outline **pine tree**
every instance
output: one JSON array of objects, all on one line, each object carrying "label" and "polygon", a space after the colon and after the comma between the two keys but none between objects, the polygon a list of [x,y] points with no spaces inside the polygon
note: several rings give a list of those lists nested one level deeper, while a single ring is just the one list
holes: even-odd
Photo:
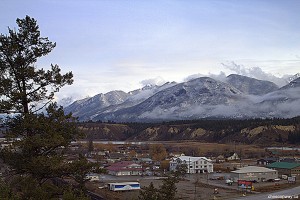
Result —
[{"label": "pine tree", "polygon": [[178,177],[174,176],[168,176],[168,178],[164,179],[163,178],[163,183],[159,190],[159,200],[174,200],[178,199],[176,197],[177,189],[176,184],[178,181]]},{"label": "pine tree", "polygon": [[139,196],[138,197],[139,200],[159,200],[158,197],[159,199],[158,189],[155,188],[153,184],[153,183],[152,181],[148,187],[144,187],[140,192]]},{"label": "pine tree", "polygon": [[[56,44],[49,41],[48,38],[40,36],[39,27],[35,19],[26,16],[24,19],[17,19],[18,30],[14,29],[8,28],[8,35],[0,34],[0,112],[7,112],[12,110],[18,114],[7,122],[9,128],[5,134],[12,144],[0,151],[0,158],[13,169],[10,171],[11,179],[7,180],[7,185],[12,186],[9,191],[13,191],[21,199],[47,199],[58,198],[58,195],[63,193],[64,188],[58,187],[51,182],[66,176],[71,176],[79,171],[79,167],[71,167],[65,160],[65,153],[70,143],[75,140],[81,135],[77,127],[77,121],[71,114],[65,115],[63,108],[58,106],[52,102],[55,93],[59,91],[61,87],[73,83],[73,78],[72,71],[61,75],[61,70],[58,65],[51,65],[51,70],[38,69],[36,65],[38,58],[46,55],[52,51]],[[37,112],[44,108],[46,108],[46,112]]]},{"label": "pine tree", "polygon": [[38,110],[36,103],[43,101],[45,105],[53,99],[55,92],[58,92],[61,87],[73,83],[73,75],[71,71],[63,75],[60,72],[61,70],[58,65],[51,64],[51,70],[38,69],[36,66],[37,59],[51,52],[56,45],[56,43],[50,42],[47,37],[41,37],[40,34],[39,27],[36,20],[27,16],[23,19],[17,19],[18,30],[8,28],[8,35],[0,34],[0,102],[0,111],[14,110],[15,112],[26,113],[33,112]]}]

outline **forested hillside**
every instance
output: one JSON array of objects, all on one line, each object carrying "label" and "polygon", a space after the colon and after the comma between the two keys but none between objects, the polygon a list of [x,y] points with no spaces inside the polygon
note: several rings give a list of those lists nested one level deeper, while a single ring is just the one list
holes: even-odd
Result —
[{"label": "forested hillside", "polygon": [[203,120],[181,121],[176,121],[157,123],[116,123],[112,122],[108,123],[96,122],[82,122],[79,126],[83,131],[88,139],[113,140],[144,141],[161,141],[192,140],[206,142],[216,142],[221,143],[236,142],[248,144],[259,144],[263,145],[280,144],[293,144],[300,143],[300,117],[288,119],[266,119],[232,120],[217,120],[211,119]]}]

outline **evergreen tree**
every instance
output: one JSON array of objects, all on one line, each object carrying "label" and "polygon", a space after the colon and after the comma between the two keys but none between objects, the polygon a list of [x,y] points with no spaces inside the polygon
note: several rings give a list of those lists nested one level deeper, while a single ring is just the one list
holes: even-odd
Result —
[{"label": "evergreen tree", "polygon": [[148,187],[145,187],[140,191],[139,196],[138,198],[141,200],[176,200],[177,189],[176,184],[178,182],[178,178],[175,174],[175,176],[170,175],[172,176],[169,176],[165,179],[163,179],[163,183],[158,189],[154,187],[152,181]]},{"label": "evergreen tree", "polygon": [[[8,121],[8,129],[5,136],[12,141],[11,145],[5,148],[0,151],[0,158],[13,169],[10,171],[11,179],[5,179],[7,186],[13,186],[6,191],[6,195],[11,195],[11,190],[19,199],[51,199],[56,198],[63,193],[63,188],[57,186],[51,181],[68,176],[74,176],[79,170],[78,165],[71,167],[65,160],[65,153],[70,143],[75,140],[81,135],[77,127],[76,120],[71,114],[65,115],[63,109],[52,102],[54,95],[62,87],[73,82],[73,78],[72,71],[62,75],[58,65],[51,65],[51,70],[38,69],[36,66],[37,59],[46,55],[52,51],[56,44],[51,42],[46,38],[40,36],[39,27],[35,19],[26,16],[24,19],[17,19],[18,30],[14,29],[8,28],[9,35],[0,34],[0,111],[5,112],[12,110],[19,114]],[[47,108],[45,113],[38,113],[43,108]],[[88,164],[85,169],[89,168]]]},{"label": "evergreen tree", "polygon": [[87,159],[82,155],[80,153],[79,157],[80,158],[69,165],[70,169],[71,173],[72,171],[71,177],[76,181],[78,185],[77,187],[79,190],[80,191],[86,192],[86,190],[85,183],[90,180],[86,178],[86,175],[91,172],[92,172],[92,168],[97,166],[93,163],[89,163]]},{"label": "evergreen tree", "polygon": [[75,119],[70,114],[65,116],[62,107],[57,108],[56,104],[51,104],[47,109],[47,114],[42,113],[38,114],[34,114],[30,113],[25,115],[20,115],[12,119],[9,123],[9,131],[6,136],[13,139],[17,138],[8,148],[4,148],[0,154],[5,163],[9,164],[14,169],[14,173],[19,174],[25,174],[30,175],[35,178],[38,182],[40,184],[51,178],[57,177],[61,177],[64,175],[69,175],[68,166],[64,161],[64,155],[67,148],[71,141],[75,140],[80,134],[76,126]]},{"label": "evergreen tree", "polygon": [[168,176],[168,178],[164,179],[163,178],[163,183],[159,190],[159,200],[174,200],[178,199],[176,197],[177,189],[176,184],[178,181],[178,177],[174,176]]},{"label": "evergreen tree", "polygon": [[176,166],[176,170],[173,172],[174,176],[175,176],[179,178],[184,178],[188,170],[188,168],[187,164],[181,164]]},{"label": "evergreen tree", "polygon": [[88,152],[90,153],[94,151],[94,147],[93,138],[91,138],[93,137],[89,138],[88,145]]},{"label": "evergreen tree", "polygon": [[155,188],[153,184],[153,183],[152,181],[148,187],[144,187],[140,192],[138,198],[140,200],[159,200],[159,196],[158,191],[159,193],[158,189]]},{"label": "evergreen tree", "polygon": [[0,111],[15,110],[16,112],[27,113],[38,110],[36,103],[38,102],[45,101],[45,105],[54,98],[54,93],[59,91],[60,88],[67,84],[73,84],[73,75],[71,71],[63,75],[60,72],[61,70],[58,65],[51,65],[51,70],[38,69],[36,66],[37,59],[46,55],[52,51],[56,44],[49,41],[47,37],[41,37],[40,34],[39,27],[36,20],[27,16],[23,19],[17,19],[18,30],[8,28],[8,35],[0,34],[0,102]]}]

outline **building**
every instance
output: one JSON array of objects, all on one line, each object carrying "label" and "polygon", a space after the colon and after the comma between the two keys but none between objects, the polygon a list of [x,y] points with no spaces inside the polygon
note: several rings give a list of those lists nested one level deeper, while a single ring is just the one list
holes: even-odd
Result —
[{"label": "building", "polygon": [[234,182],[238,182],[238,180],[253,181],[255,181],[260,182],[278,178],[278,174],[277,170],[270,169],[265,167],[249,166],[248,167],[244,167],[234,171],[231,171],[231,177]]},{"label": "building", "polygon": [[270,158],[265,158],[257,160],[257,165],[264,166],[265,166],[278,161],[279,159],[280,158],[272,157],[268,157]]},{"label": "building", "polygon": [[106,168],[108,172],[108,174],[117,176],[128,175],[142,175],[143,170],[142,165],[134,163],[135,162],[129,161],[123,161],[115,163]]},{"label": "building", "polygon": [[294,158],[284,158],[280,159],[280,162],[287,162],[291,163],[295,163],[298,161]]},{"label": "building", "polygon": [[125,154],[121,153],[114,152],[112,153],[108,153],[107,158],[106,160],[110,162],[118,162],[125,159]]},{"label": "building", "polygon": [[170,171],[175,171],[178,165],[186,165],[187,167],[187,173],[193,174],[196,173],[209,173],[213,172],[213,165],[211,160],[206,158],[207,157],[197,157],[185,156],[181,156],[179,157],[175,157],[171,159],[170,164]]},{"label": "building", "polygon": [[150,158],[135,158],[133,159],[135,163],[144,164],[148,164],[149,165],[154,163],[154,161]]},{"label": "building", "polygon": [[117,183],[108,183],[108,189],[112,191],[124,191],[137,190],[141,189],[140,183],[138,182],[119,182]]},{"label": "building", "polygon": [[88,173],[90,174],[86,174],[86,179],[90,180],[91,181],[99,181],[100,179],[100,175],[95,173]]},{"label": "building", "polygon": [[280,162],[275,162],[267,166],[268,168],[277,170],[279,174],[279,176],[285,175],[290,176],[300,176],[300,163],[281,162]]},{"label": "building", "polygon": [[231,155],[227,157],[226,160],[231,161],[235,160],[239,160],[240,159],[237,153],[233,152],[230,154]]},{"label": "building", "polygon": [[222,163],[226,161],[224,156],[222,155],[220,155],[216,157],[216,163]]}]

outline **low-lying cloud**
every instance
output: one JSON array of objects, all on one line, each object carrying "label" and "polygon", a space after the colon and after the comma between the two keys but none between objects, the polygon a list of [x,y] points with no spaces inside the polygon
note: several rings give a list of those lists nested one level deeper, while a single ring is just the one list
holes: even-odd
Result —
[{"label": "low-lying cloud", "polygon": [[159,86],[164,84],[165,83],[167,82],[161,77],[157,77],[155,78],[143,80],[139,83],[141,83],[143,87],[149,85],[157,85]]},{"label": "low-lying cloud", "polygon": [[291,75],[286,75],[282,77],[281,78],[274,75],[273,74],[264,72],[260,67],[251,67],[249,68],[242,65],[236,64],[236,63],[232,61],[228,63],[221,63],[222,66],[226,69],[231,71],[236,74],[246,76],[253,78],[255,78],[261,80],[265,80],[270,81],[281,87],[287,84],[288,82],[287,77],[293,76]]}]

